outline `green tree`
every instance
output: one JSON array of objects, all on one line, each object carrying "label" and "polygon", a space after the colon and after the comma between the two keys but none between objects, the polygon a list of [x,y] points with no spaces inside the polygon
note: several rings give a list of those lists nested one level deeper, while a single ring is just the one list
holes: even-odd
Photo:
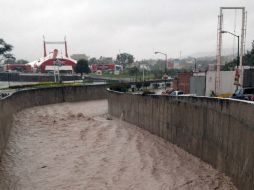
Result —
[{"label": "green tree", "polygon": [[111,57],[103,57],[101,56],[98,61],[98,64],[112,64],[113,62],[113,58]]},{"label": "green tree", "polygon": [[252,43],[252,47],[251,51],[247,51],[247,52],[243,58],[243,65],[247,65],[252,66],[254,65],[254,40]]},{"label": "green tree", "polygon": [[84,72],[85,73],[87,74],[91,72],[89,67],[88,65],[88,61],[84,59],[79,59],[81,60],[78,60],[76,67],[76,73],[80,73],[81,75],[82,77]]},{"label": "green tree", "polygon": [[[243,65],[246,66],[254,66],[254,40],[252,43],[252,47],[251,51],[247,51],[247,52],[243,57]],[[237,58],[235,58],[235,59],[227,63],[224,66],[223,65],[221,70],[227,71],[231,70],[235,70],[234,69],[237,65]]]},{"label": "green tree", "polygon": [[172,78],[176,76],[178,72],[182,71],[178,69],[169,69],[167,72],[168,76],[172,77]]},{"label": "green tree", "polygon": [[0,63],[2,60],[14,58],[13,54],[9,53],[12,51],[13,47],[13,46],[7,43],[2,39],[0,37]]},{"label": "green tree", "polygon": [[120,53],[122,54],[118,54],[116,60],[117,62],[124,66],[124,67],[133,63],[134,61],[134,56],[130,54],[126,53]]},{"label": "green tree", "polygon": [[237,65],[237,59],[235,59],[230,62],[226,62],[225,65],[224,64],[221,68],[222,71],[233,71]]},{"label": "green tree", "polygon": [[12,57],[4,59],[4,64],[15,64],[16,62],[16,61],[15,57]]},{"label": "green tree", "polygon": [[88,62],[90,66],[91,65],[94,64],[98,64],[98,60],[94,57],[92,58],[90,58]]},{"label": "green tree", "polygon": [[164,72],[165,70],[165,60],[160,59],[159,58],[153,66],[152,69],[155,70],[160,70]]},{"label": "green tree", "polygon": [[18,64],[25,64],[30,63],[28,61],[23,59],[20,59],[15,62]]},{"label": "green tree", "polygon": [[162,70],[156,69],[154,70],[153,70],[150,72],[154,75],[155,79],[161,79],[163,76],[164,72]]},{"label": "green tree", "polygon": [[128,69],[128,73],[130,76],[134,76],[138,74],[139,73],[139,69],[135,66],[133,67],[132,67]]}]

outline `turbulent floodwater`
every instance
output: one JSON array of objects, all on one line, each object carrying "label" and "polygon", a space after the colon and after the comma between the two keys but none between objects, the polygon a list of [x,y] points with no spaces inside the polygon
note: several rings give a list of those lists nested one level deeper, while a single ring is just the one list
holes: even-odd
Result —
[{"label": "turbulent floodwater", "polygon": [[100,190],[109,189],[115,190],[126,189],[149,190],[174,190],[178,189],[185,190],[195,189],[199,190],[222,189],[224,190],[235,189],[226,177],[198,159],[173,145],[135,126],[116,119],[108,120],[107,111],[107,100],[76,103],[66,103],[32,108],[24,110],[16,115],[10,137],[6,152],[2,160],[0,183],[2,185],[1,189],[44,190]]}]

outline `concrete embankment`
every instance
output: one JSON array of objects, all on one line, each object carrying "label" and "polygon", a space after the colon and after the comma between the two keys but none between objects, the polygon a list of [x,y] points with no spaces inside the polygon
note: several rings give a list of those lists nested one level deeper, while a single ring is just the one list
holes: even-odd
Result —
[{"label": "concrete embankment", "polygon": [[93,86],[85,86],[69,87],[47,88],[24,90],[16,92],[10,96],[4,99],[0,100],[0,159],[3,152],[5,146],[8,139],[12,123],[12,119],[14,114],[21,110],[25,108],[50,104],[66,102],[84,101],[89,100],[106,99],[107,97],[106,85],[95,85]]},{"label": "concrete embankment", "polygon": [[253,148],[254,140],[254,105],[246,102],[236,101],[225,99],[221,99],[201,97],[180,97],[150,96],[145,96],[121,93],[119,92],[109,91],[108,99],[109,113],[114,116],[136,125],[173,143],[210,164],[215,168],[229,176],[237,187],[241,190],[250,190],[254,189],[254,152]]}]

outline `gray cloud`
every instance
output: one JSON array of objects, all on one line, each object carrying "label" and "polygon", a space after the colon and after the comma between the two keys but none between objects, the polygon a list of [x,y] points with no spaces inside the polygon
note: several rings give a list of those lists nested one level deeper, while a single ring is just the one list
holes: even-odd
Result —
[{"label": "gray cloud", "polygon": [[[137,59],[148,58],[156,58],[152,53],[156,50],[165,51],[172,57],[177,57],[181,50],[184,56],[199,52],[215,52],[216,48],[216,40],[217,18],[220,6],[246,6],[248,14],[247,42],[246,46],[250,47],[254,31],[254,0],[215,0],[211,1],[197,0],[130,0],[126,1],[112,0],[44,0],[24,0],[20,1],[12,0],[7,1],[0,0],[0,28],[1,34],[0,36],[15,47],[14,52],[18,58],[25,58],[29,60],[33,60],[42,56],[42,35],[44,34],[48,40],[61,40],[66,35],[68,40],[70,53],[85,53],[91,56],[111,56],[115,57],[118,52],[131,52]],[[228,30],[234,30],[234,12],[230,12],[225,15],[225,21]],[[232,48],[232,37],[226,35],[224,46],[226,48]],[[50,46],[49,50],[55,47]]]}]

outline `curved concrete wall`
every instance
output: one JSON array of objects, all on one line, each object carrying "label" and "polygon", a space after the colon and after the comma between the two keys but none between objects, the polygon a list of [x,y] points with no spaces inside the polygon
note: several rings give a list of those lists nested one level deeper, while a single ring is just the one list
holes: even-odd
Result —
[{"label": "curved concrete wall", "polygon": [[124,120],[147,130],[173,143],[210,164],[215,168],[231,177],[233,182],[239,189],[246,190],[254,190],[254,105],[246,102],[234,101],[227,99],[221,99],[201,97],[177,97],[155,96],[145,96],[109,91],[108,102],[110,114],[116,117],[120,117]]},{"label": "curved concrete wall", "polygon": [[92,86],[87,86],[67,87],[45,88],[27,90],[19,91],[4,99],[0,100],[0,159],[7,141],[11,127],[13,115],[14,114],[22,109],[31,107],[57,103],[66,102],[83,101],[87,100],[106,99],[107,97],[106,85],[96,85]]}]

